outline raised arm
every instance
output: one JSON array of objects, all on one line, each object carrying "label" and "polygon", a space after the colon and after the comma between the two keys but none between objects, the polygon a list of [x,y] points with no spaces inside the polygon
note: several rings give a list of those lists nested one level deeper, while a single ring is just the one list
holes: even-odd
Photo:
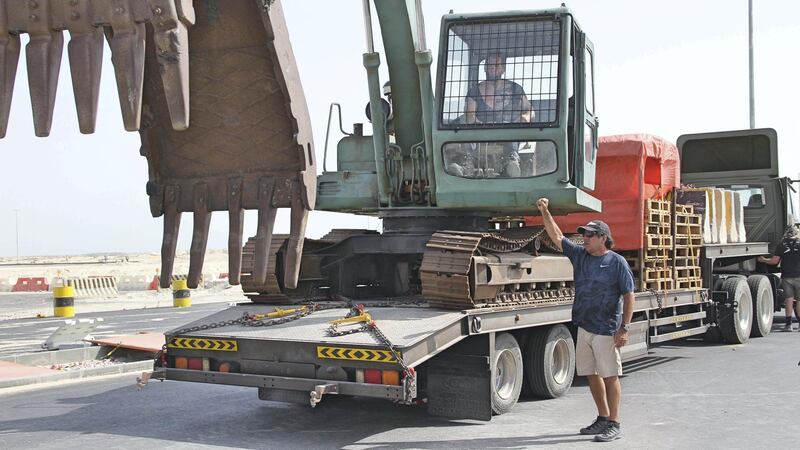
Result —
[{"label": "raised arm", "polygon": [[563,251],[562,245],[563,233],[555,222],[548,208],[549,206],[549,200],[546,198],[540,198],[537,202],[537,206],[542,216],[545,229],[548,235],[560,252]]}]

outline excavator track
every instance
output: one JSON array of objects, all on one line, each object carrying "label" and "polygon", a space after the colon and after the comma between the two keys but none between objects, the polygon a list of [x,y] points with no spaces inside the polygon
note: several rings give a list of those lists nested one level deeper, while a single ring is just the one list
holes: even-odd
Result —
[{"label": "excavator track", "polygon": [[[496,306],[569,304],[574,300],[574,292],[571,269],[564,257],[539,255],[540,249],[555,251],[555,246],[541,228],[528,227],[492,232],[471,232],[443,231],[435,233],[427,244],[421,267],[422,294],[432,307],[461,310]],[[537,270],[531,266],[537,257],[548,257],[561,264],[555,272],[538,277],[531,274]],[[505,282],[492,281],[492,271],[506,269]]]}]

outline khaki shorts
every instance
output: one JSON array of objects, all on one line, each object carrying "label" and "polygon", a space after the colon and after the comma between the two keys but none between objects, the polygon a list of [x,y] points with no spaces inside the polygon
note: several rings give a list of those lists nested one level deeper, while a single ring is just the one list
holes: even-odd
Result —
[{"label": "khaki shorts", "polygon": [[783,298],[793,298],[797,299],[797,295],[800,295],[800,278],[791,277],[793,278],[782,278],[780,286],[783,290]]},{"label": "khaki shorts", "polygon": [[581,376],[592,375],[598,375],[603,378],[605,378],[622,375],[622,367],[619,349],[615,347],[613,336],[597,335],[589,332],[579,327],[578,331],[576,349],[576,363],[577,375]]}]

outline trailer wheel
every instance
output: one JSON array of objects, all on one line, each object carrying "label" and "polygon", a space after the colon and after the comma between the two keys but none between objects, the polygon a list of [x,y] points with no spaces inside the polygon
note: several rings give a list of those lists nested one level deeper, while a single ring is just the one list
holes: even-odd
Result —
[{"label": "trailer wheel", "polygon": [[570,388],[574,378],[576,361],[575,346],[571,333],[566,326],[560,324],[554,326],[535,330],[529,338],[524,362],[525,376],[527,380],[527,385],[535,396],[543,398],[555,398],[564,395]]},{"label": "trailer wheel", "polygon": [[770,281],[765,275],[750,275],[747,280],[750,290],[753,303],[754,318],[751,333],[751,337],[761,337],[766,336],[770,333],[773,321],[773,314],[774,300]]},{"label": "trailer wheel", "polygon": [[515,405],[519,398],[523,382],[523,363],[521,351],[518,342],[510,333],[501,333],[496,335],[495,342],[495,349],[491,365],[492,373],[492,393],[491,397],[493,413],[499,415],[509,412]]},{"label": "trailer wheel", "polygon": [[753,319],[753,303],[752,298],[748,284],[744,278],[738,277],[732,277],[725,280],[721,289],[727,292],[730,301],[736,302],[737,306],[736,309],[722,306],[718,310],[719,322],[720,330],[725,341],[732,344],[741,344],[747,342],[750,335]]}]

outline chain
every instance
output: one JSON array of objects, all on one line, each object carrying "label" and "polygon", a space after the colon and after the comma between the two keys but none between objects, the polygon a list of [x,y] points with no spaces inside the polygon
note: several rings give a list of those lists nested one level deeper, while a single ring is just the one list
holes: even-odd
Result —
[{"label": "chain", "polygon": [[662,298],[662,294],[654,289],[651,288],[647,290],[647,291],[655,295],[657,304],[656,316],[662,312],[663,308]]},{"label": "chain", "polygon": [[[372,335],[379,344],[386,348],[401,367],[403,374],[403,384],[405,393],[404,398],[409,401],[416,396],[416,373],[415,369],[407,365],[391,341],[379,328],[375,320],[371,320],[358,327],[345,330],[338,330],[337,324],[331,324],[327,330],[328,335],[332,337],[338,337],[362,332],[366,332]],[[345,319],[365,313],[364,305],[355,305],[345,317]]]}]

